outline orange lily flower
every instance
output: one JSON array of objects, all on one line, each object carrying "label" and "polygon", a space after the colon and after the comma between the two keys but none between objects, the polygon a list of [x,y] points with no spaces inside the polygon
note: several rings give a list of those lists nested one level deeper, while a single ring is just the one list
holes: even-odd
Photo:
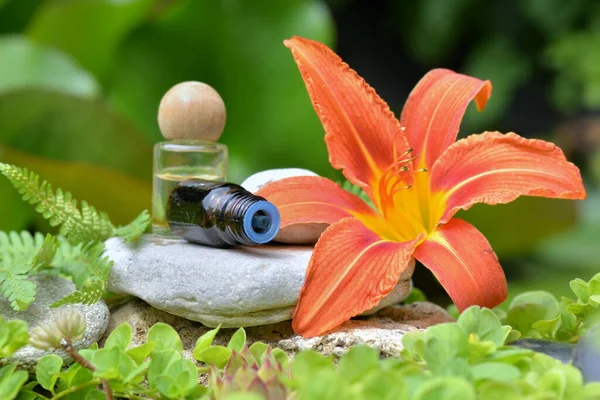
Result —
[{"label": "orange lily flower", "polygon": [[578,168],[567,160],[561,150],[552,143],[521,137],[513,133],[485,132],[455,142],[461,120],[469,103],[474,100],[480,112],[485,106],[492,92],[491,83],[443,69],[435,69],[426,74],[411,93],[398,120],[373,90],[329,48],[315,41],[296,37],[284,42],[291,51],[304,80],[315,109],[326,131],[325,139],[332,167],[341,170],[349,181],[361,187],[373,202],[373,208],[332,181],[322,177],[293,177],[267,184],[258,192],[279,207],[282,227],[308,223],[330,223],[315,246],[293,320],[293,330],[304,336],[315,336],[331,330],[350,318],[372,308],[393,289],[413,256],[434,274],[461,311],[473,304],[492,308],[504,301],[507,295],[507,282],[496,255],[483,235],[469,223],[453,217],[456,212],[480,202],[491,204],[509,203],[522,195],[569,199],[584,199],[586,194]]}]

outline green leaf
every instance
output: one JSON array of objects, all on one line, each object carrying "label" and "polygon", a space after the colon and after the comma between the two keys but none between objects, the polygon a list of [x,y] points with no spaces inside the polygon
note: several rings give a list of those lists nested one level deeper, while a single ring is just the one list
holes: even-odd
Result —
[{"label": "green leaf", "polygon": [[183,345],[179,336],[175,329],[169,325],[160,322],[155,324],[148,330],[147,337],[147,342],[156,342],[155,352],[168,349],[179,352],[183,352]]},{"label": "green leaf", "polygon": [[19,35],[0,36],[0,59],[11,61],[0,64],[0,96],[5,93],[30,88],[36,88],[57,91],[75,96],[90,98],[96,97],[99,93],[100,89],[98,84],[92,75],[82,68],[68,56],[61,52]]},{"label": "green leaf", "polygon": [[600,273],[595,275],[595,276],[591,278],[587,285],[590,294],[600,294]]},{"label": "green leaf", "polygon": [[121,360],[121,351],[116,347],[112,347],[110,348],[104,348],[96,351],[93,357],[93,363],[96,368],[94,375],[101,378],[108,379],[115,379],[120,377],[119,364]]},{"label": "green leaf", "polygon": [[155,382],[156,387],[162,395],[168,398],[176,398],[179,393],[178,387],[178,383],[175,378],[165,375],[161,375],[156,377]]},{"label": "green leaf", "polygon": [[127,225],[119,227],[115,229],[115,235],[123,238],[125,242],[131,242],[136,240],[146,231],[149,226],[151,222],[151,217],[147,210],[144,210],[141,214],[136,217],[132,222]]},{"label": "green leaf", "polygon": [[408,296],[403,301],[404,304],[410,304],[416,302],[423,302],[427,301],[427,299],[424,293],[419,289],[415,287],[414,286]]},{"label": "green leaf", "polygon": [[414,396],[414,400],[438,400],[442,399],[447,400],[475,400],[475,392],[473,386],[464,379],[456,377],[435,377],[425,382],[416,392]]},{"label": "green leaf", "polygon": [[426,342],[425,352],[427,352],[427,347],[429,346],[430,340],[434,338],[449,343],[450,347],[452,347],[455,354],[465,358],[469,353],[468,337],[464,330],[456,323],[443,323],[441,324],[434,325],[428,328],[425,334]]},{"label": "green leaf", "polygon": [[512,385],[508,383],[499,382],[495,381],[487,381],[478,386],[478,394],[480,399],[491,400],[498,400],[519,399],[520,392],[517,388]]},{"label": "green leaf", "polygon": [[260,342],[255,342],[250,346],[249,350],[252,354],[256,360],[261,360],[263,355],[269,347],[267,344]]},{"label": "green leaf", "polygon": [[112,57],[123,38],[142,21],[155,1],[150,0],[123,0],[119,1],[101,0],[77,1],[44,2],[37,10],[27,30],[27,35],[39,43],[43,43],[62,50],[70,54],[87,69],[99,76],[103,75],[112,61]]},{"label": "green leaf", "polygon": [[22,311],[28,308],[35,298],[37,285],[28,280],[28,274],[31,269],[31,265],[26,263],[15,263],[10,253],[6,252],[0,255],[0,290],[2,294],[10,303],[12,308],[18,311]]},{"label": "green leaf", "polygon": [[573,292],[577,297],[577,298],[583,302],[588,302],[590,291],[588,287],[588,283],[578,277],[577,279],[570,281],[570,287]]},{"label": "green leaf", "polygon": [[243,328],[239,328],[234,334],[231,338],[227,346],[229,349],[237,351],[240,352],[246,343],[246,334],[244,329]]},{"label": "green leaf", "polygon": [[157,344],[154,341],[149,343],[145,343],[139,346],[130,349],[125,352],[138,364],[141,364],[150,354]]},{"label": "green leaf", "polygon": [[21,370],[15,371],[16,365],[10,364],[5,366],[0,369],[0,398],[4,400],[10,400],[15,399],[20,389],[27,380],[29,375],[26,371]]},{"label": "green leaf", "polygon": [[499,362],[484,362],[479,364],[472,366],[471,370],[473,379],[478,380],[487,380],[504,382],[509,383],[516,381],[521,375],[519,369],[512,365]]},{"label": "green leaf", "polygon": [[500,320],[496,314],[489,309],[476,306],[472,306],[465,310],[459,317],[457,322],[467,335],[476,334],[483,341],[488,340],[493,342],[496,346],[500,346],[504,344],[505,336]]},{"label": "green leaf", "polygon": [[213,365],[220,369],[224,368],[230,356],[231,356],[232,350],[226,347],[222,346],[213,346],[200,351],[197,357],[195,356],[196,359],[209,365]]},{"label": "green leaf", "polygon": [[[522,337],[551,337],[556,326],[557,319],[560,313],[558,302],[555,297],[549,293],[541,291],[532,291],[523,293],[515,297],[511,303],[507,314],[506,323],[522,333]],[[534,326],[537,322],[536,326],[542,330],[537,330]],[[547,322],[538,322],[543,320]]]},{"label": "green leaf", "polygon": [[308,350],[310,351],[302,351],[295,356],[292,362],[292,379],[302,386],[308,382],[315,376],[320,376],[328,373],[333,372],[333,361],[331,357],[327,357],[314,351]]},{"label": "green leaf", "polygon": [[36,368],[36,378],[39,384],[45,389],[49,391],[54,392],[54,387],[59,376],[58,375],[61,371],[63,363],[62,359],[58,356],[54,354],[48,354],[39,359]]},{"label": "green leaf", "polygon": [[32,268],[36,274],[42,269],[51,267],[52,260],[53,260],[58,248],[58,242],[55,236],[47,234],[42,245],[32,261]]},{"label": "green leaf", "polygon": [[174,350],[167,349],[165,350],[155,351],[151,353],[151,362],[149,367],[147,376],[149,385],[152,388],[156,388],[156,378],[164,373],[171,363],[181,359],[181,353]]},{"label": "green leaf", "polygon": [[403,375],[398,371],[386,371],[379,374],[372,374],[364,379],[363,384],[363,389],[361,395],[361,400],[407,400],[409,399],[406,386],[404,382]]},{"label": "green leaf", "polygon": [[22,320],[13,320],[7,321],[0,315],[0,358],[5,358],[10,357],[20,348],[28,344],[29,340],[28,327],[26,322]]},{"label": "green leaf", "polygon": [[351,348],[347,353],[342,356],[339,362],[338,372],[340,376],[349,382],[352,383],[356,382],[368,373],[369,371],[378,369],[379,353],[371,347],[365,346],[356,346]]},{"label": "green leaf", "polygon": [[122,351],[125,351],[131,342],[132,338],[132,326],[128,323],[122,323],[112,331],[106,340],[104,347],[106,348],[115,347]]},{"label": "green leaf", "polygon": [[178,391],[178,395],[183,396],[187,394],[192,388],[198,384],[198,370],[196,366],[192,361],[185,359],[181,359],[171,363],[165,371],[164,375],[174,378],[177,383]]},{"label": "green leaf", "polygon": [[195,359],[199,360],[199,356],[202,351],[210,347],[215,337],[219,330],[221,325],[220,324],[217,328],[210,330],[197,339],[195,347],[193,353]]},{"label": "green leaf", "polygon": [[423,359],[425,344],[425,333],[420,331],[412,331],[404,334],[401,340],[403,347],[403,353],[411,357],[415,357],[419,359]]}]

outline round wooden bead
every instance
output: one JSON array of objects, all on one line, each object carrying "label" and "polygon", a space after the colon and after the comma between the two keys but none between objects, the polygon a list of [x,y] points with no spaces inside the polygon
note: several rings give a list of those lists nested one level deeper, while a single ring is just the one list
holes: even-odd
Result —
[{"label": "round wooden bead", "polygon": [[158,123],[163,136],[168,140],[177,139],[218,141],[223,131],[226,120],[226,112],[224,103],[217,91],[207,84],[200,82],[189,81],[180,83],[172,87],[163,97],[160,103],[158,113]]}]

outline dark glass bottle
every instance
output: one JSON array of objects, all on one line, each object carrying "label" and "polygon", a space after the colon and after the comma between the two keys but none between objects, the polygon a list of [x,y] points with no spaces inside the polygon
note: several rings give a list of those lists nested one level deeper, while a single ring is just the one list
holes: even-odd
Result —
[{"label": "dark glass bottle", "polygon": [[240,186],[232,183],[228,183],[198,179],[190,179],[179,183],[173,190],[168,199],[166,212],[168,223],[172,233],[183,238],[189,242],[217,247],[227,247],[239,245],[258,245],[266,243],[273,239],[279,230],[280,218],[277,208],[271,203],[259,196],[254,195]]}]

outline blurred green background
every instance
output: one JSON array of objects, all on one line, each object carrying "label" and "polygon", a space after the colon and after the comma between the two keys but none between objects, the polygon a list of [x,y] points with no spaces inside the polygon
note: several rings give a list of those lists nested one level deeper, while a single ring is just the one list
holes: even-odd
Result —
[{"label": "blurred green background", "polygon": [[[263,168],[302,167],[339,180],[340,175],[329,166],[321,128],[296,67],[282,41],[293,35],[305,36],[330,45],[373,86],[398,114],[411,88],[430,68],[445,67],[493,81],[495,93],[483,114],[470,109],[461,128],[461,135],[489,130],[509,131],[558,143],[583,171],[590,199],[580,202],[525,198],[504,206],[477,206],[461,215],[485,233],[499,256],[510,280],[511,294],[530,288],[549,289],[558,294],[568,292],[567,280],[578,276],[587,280],[600,269],[600,57],[600,3],[596,0],[425,0],[417,1],[319,0],[0,0],[0,161],[31,168],[47,180],[109,213],[115,223],[125,223],[150,204],[152,145],[162,139],[155,118],[160,97],[173,85],[184,80],[203,80],[219,90],[227,106],[228,120],[222,140],[230,149],[230,180],[237,182]],[[50,228],[19,197],[4,179],[0,179],[0,230],[46,230]],[[423,268],[415,276],[416,284],[434,299],[441,291]]]}]

